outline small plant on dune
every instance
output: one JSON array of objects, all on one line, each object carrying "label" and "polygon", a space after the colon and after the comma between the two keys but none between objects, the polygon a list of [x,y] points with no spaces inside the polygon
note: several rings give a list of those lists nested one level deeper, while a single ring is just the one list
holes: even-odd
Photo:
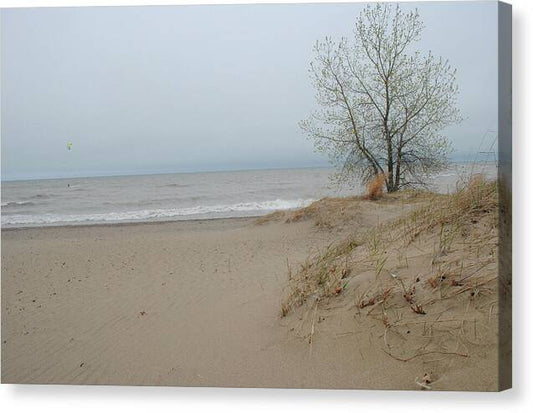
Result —
[{"label": "small plant on dune", "polygon": [[380,233],[378,233],[382,230],[378,227],[373,230],[369,232],[368,239],[367,244],[368,242],[369,257],[373,263],[375,268],[376,280],[383,270],[385,264],[387,260],[386,251],[385,241]]},{"label": "small plant on dune", "polygon": [[449,224],[441,223],[439,238],[439,250],[436,256],[441,256],[445,255],[449,253],[453,242],[456,230],[453,223]]},{"label": "small plant on dune", "polygon": [[349,265],[349,258],[351,254],[362,242],[358,239],[350,237],[336,245],[330,245],[309,260],[308,258],[296,273],[290,273],[290,278],[282,300],[281,316],[284,317],[294,308],[300,307],[312,296],[320,300],[327,297],[337,296],[345,290],[348,284],[348,278],[351,272]]},{"label": "small plant on dune", "polygon": [[369,182],[367,186],[367,191],[365,195],[365,199],[373,200],[377,200],[383,197],[383,189],[385,184],[387,180],[386,174],[381,173],[374,176]]}]

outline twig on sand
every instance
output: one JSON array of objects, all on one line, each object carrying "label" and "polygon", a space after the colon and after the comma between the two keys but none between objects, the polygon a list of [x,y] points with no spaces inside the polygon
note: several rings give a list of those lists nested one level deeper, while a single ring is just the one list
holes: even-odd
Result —
[{"label": "twig on sand", "polygon": [[[396,322],[392,325],[396,327],[399,326],[404,326],[413,324],[417,324],[430,323],[426,320],[410,320],[405,322],[401,323]],[[449,318],[447,319],[438,320],[438,319],[431,322],[432,324],[437,323],[459,322],[463,321],[462,320],[457,318]],[[474,319],[470,320],[465,320],[468,321],[474,321]]]},{"label": "twig on sand", "polygon": [[310,355],[312,351],[313,334],[314,336],[315,327],[316,313],[317,315],[318,305],[320,300],[317,297],[315,305],[315,310],[313,315],[312,320],[311,330],[309,338],[310,350]]},{"label": "twig on sand", "polygon": [[431,390],[431,386],[428,384],[427,384],[424,382],[419,381],[418,377],[415,378],[415,383],[420,386],[420,387],[424,389]]},{"label": "twig on sand", "polygon": [[430,354],[454,355],[467,358],[469,356],[466,354],[455,352],[432,351],[428,351],[426,352],[417,354],[408,358],[400,358],[383,349],[381,350],[391,357],[399,361],[403,362],[407,362],[412,360],[418,357]]}]

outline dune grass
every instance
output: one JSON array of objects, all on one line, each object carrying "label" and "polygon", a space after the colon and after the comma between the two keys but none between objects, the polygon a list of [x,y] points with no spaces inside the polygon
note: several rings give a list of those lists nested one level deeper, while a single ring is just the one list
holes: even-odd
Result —
[{"label": "dune grass", "polygon": [[[296,274],[292,276],[288,288],[288,292],[282,303],[282,315],[287,314],[290,309],[301,305],[312,296],[319,299],[339,294],[346,287],[351,275],[366,271],[371,267],[377,280],[383,273],[390,273],[392,268],[408,266],[407,248],[425,233],[424,243],[430,243],[433,253],[432,264],[436,263],[440,257],[447,255],[452,249],[455,243],[469,243],[473,246],[495,236],[497,224],[498,191],[496,182],[487,182],[480,176],[474,176],[466,185],[450,195],[424,194],[425,199],[430,199],[425,205],[392,222],[379,225],[363,233],[354,233],[343,240],[326,248],[323,252],[306,260]],[[302,210],[293,213],[285,222],[294,222],[309,214],[316,215],[322,203],[318,202]],[[434,277],[428,277],[428,282],[436,287]],[[436,279],[443,278],[441,273]],[[358,254],[353,254],[356,247]]]}]

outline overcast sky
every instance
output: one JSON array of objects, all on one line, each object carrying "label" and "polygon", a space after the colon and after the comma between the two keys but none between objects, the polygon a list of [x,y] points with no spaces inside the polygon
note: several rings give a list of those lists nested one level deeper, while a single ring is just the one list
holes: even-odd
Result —
[{"label": "overcast sky", "polygon": [[[17,9],[1,10],[1,161],[2,179],[12,179],[279,167],[327,166],[327,159],[314,153],[312,144],[299,129],[298,121],[307,117],[315,107],[314,94],[307,72],[315,41],[326,36],[351,36],[355,19],[365,4],[255,5]],[[460,90],[460,106],[465,122],[445,130],[459,156],[477,152],[485,132],[497,129],[497,6],[495,2],[403,3],[402,8],[417,8],[426,27],[419,48],[447,58],[458,70],[457,78]],[[482,150],[495,137],[495,132],[489,132]],[[72,142],[72,151],[66,149],[67,141]]]}]

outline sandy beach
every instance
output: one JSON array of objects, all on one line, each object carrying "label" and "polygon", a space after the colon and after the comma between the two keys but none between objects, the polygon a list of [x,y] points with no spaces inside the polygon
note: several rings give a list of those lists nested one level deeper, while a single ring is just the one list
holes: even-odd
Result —
[{"label": "sandy beach", "polygon": [[[398,219],[426,202],[424,198],[411,200],[403,196],[376,202],[354,200],[347,207],[329,203],[340,215],[333,217],[324,205],[294,213],[278,213],[259,220],[253,218],[116,225],[50,227],[2,230],[2,383],[42,383],[316,388],[421,389],[420,380],[430,374],[433,389],[498,390],[497,321],[493,295],[480,295],[479,302],[447,301],[436,311],[426,303],[427,316],[407,312],[399,318],[413,323],[393,330],[392,315],[400,313],[401,305],[388,309],[390,323],[366,313],[378,306],[361,305],[361,294],[368,275],[351,273],[346,284],[332,295],[310,298],[281,317],[283,300],[289,287],[308,262],[340,240]],[[426,277],[425,257],[434,255],[434,241],[420,242],[409,251],[408,266],[400,273],[410,277]],[[442,343],[449,338],[433,338],[422,347],[405,341],[445,323],[446,319],[459,322],[459,344]],[[470,314],[473,308],[479,309],[475,328],[465,320],[465,310]],[[430,350],[435,341],[449,350]],[[483,270],[496,274],[492,263]],[[469,338],[474,328],[476,338]],[[388,274],[386,280],[395,285]]]}]

